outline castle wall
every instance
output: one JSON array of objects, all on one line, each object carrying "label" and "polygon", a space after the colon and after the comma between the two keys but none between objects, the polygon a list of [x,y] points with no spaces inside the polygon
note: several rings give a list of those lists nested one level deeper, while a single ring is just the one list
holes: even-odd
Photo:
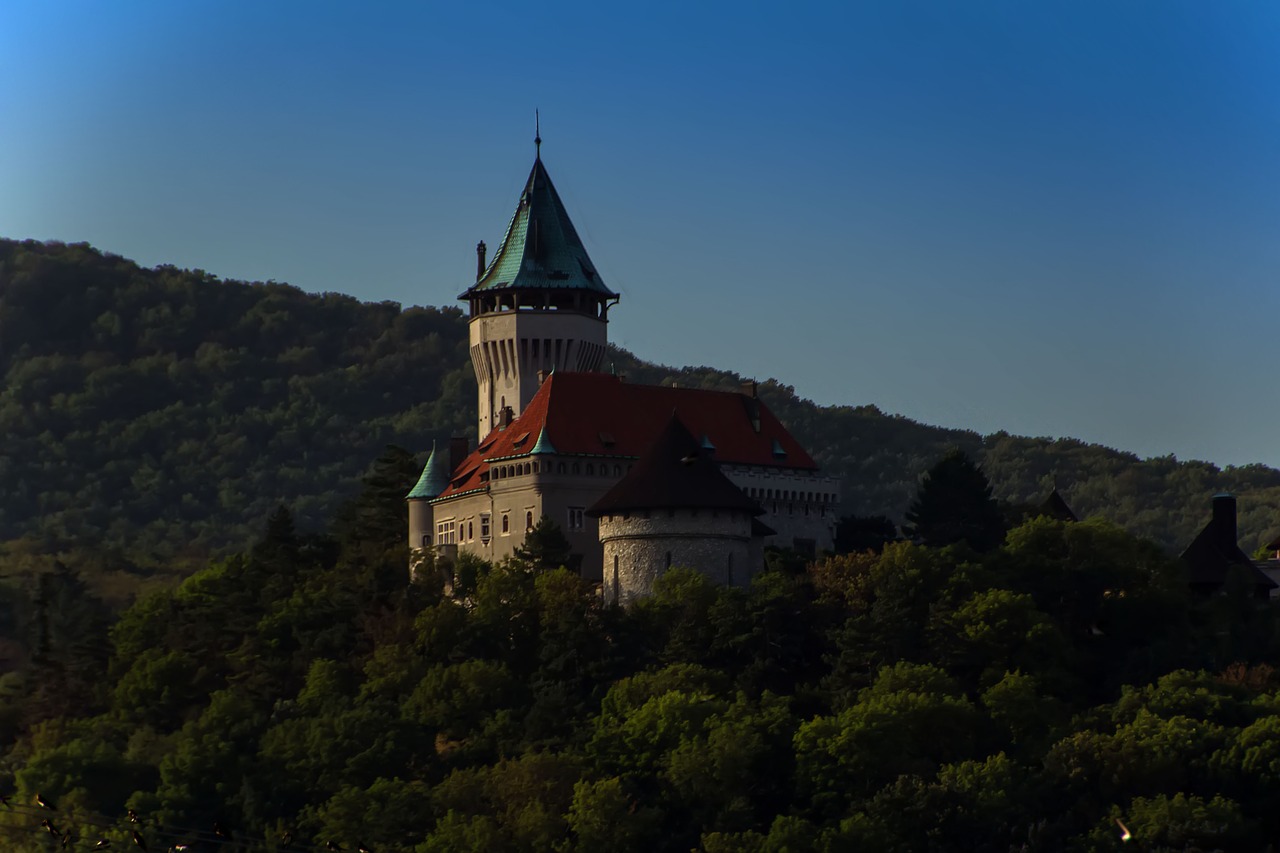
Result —
[{"label": "castle wall", "polygon": [[[585,510],[593,504],[629,470],[630,461],[540,455],[490,463],[489,490],[432,504],[436,523],[454,522],[455,541],[460,551],[474,554],[490,561],[498,561],[511,556],[523,542],[528,527],[546,514],[565,532],[574,554],[580,555],[579,571],[584,580],[601,581],[602,559],[596,520],[585,515]],[[483,537],[482,517],[490,518],[490,537]],[[502,523],[504,515],[508,520],[505,532]]]},{"label": "castle wall", "polygon": [[655,581],[670,567],[694,568],[721,585],[745,586],[762,566],[751,560],[751,516],[744,512],[682,509],[606,515],[599,519],[599,535],[604,563],[603,591],[606,601],[625,605],[635,600],[652,594]]},{"label": "castle wall", "polygon": [[839,516],[841,484],[839,478],[818,475],[809,470],[724,465],[721,469],[725,475],[766,511],[759,519],[778,533],[766,540],[767,544],[815,554],[834,547],[835,526]]},{"label": "castle wall", "polygon": [[[429,505],[434,516],[428,515],[423,525],[414,524],[414,502],[410,502],[410,546],[419,547],[423,534],[436,541],[435,523],[453,521],[457,549],[495,562],[511,556],[523,542],[529,518],[534,525],[545,513],[565,532],[574,553],[582,556],[579,571],[583,578],[597,583],[611,579],[612,560],[601,552],[599,524],[584,513],[630,469],[631,460],[614,458],[541,455],[491,463],[489,490]],[[817,552],[832,548],[839,505],[839,480],[792,469],[767,469],[723,466],[724,473],[767,511],[758,518],[778,532],[763,543]],[[482,516],[490,518],[490,537],[482,537]],[[762,546],[756,542],[760,555],[749,560],[752,565],[763,565]],[[508,531],[502,532],[502,516],[508,517]]]}]

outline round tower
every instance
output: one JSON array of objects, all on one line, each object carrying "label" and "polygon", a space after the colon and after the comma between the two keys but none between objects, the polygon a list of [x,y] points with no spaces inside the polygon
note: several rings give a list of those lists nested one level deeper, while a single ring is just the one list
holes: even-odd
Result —
[{"label": "round tower", "polygon": [[429,501],[442,493],[448,485],[450,473],[445,456],[437,451],[436,443],[433,439],[432,448],[419,480],[406,497],[409,515],[409,533],[408,544],[411,551],[431,547],[433,543],[432,535],[433,515]]},{"label": "round tower", "polygon": [[481,440],[502,420],[504,409],[510,409],[510,417],[519,416],[539,386],[539,373],[556,371],[599,371],[607,344],[607,312],[620,298],[602,282],[572,224],[539,156],[534,164],[505,235],[492,260],[486,262],[484,242],[477,245],[477,281],[458,298],[469,302],[470,353],[478,384],[477,438]]},{"label": "round tower", "polygon": [[652,594],[657,579],[672,567],[692,568],[723,585],[745,586],[762,565],[762,550],[752,547],[756,542],[754,520],[763,510],[724,475],[707,452],[673,413],[665,429],[622,479],[586,512],[597,520],[604,561],[603,588],[605,601],[624,605]]}]

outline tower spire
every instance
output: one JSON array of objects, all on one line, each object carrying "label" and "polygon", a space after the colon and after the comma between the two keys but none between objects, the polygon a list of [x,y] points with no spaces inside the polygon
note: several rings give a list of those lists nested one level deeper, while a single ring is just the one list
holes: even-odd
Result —
[{"label": "tower spire", "polygon": [[535,107],[535,159],[540,159],[540,147],[541,143],[540,130],[540,121],[539,112]]}]

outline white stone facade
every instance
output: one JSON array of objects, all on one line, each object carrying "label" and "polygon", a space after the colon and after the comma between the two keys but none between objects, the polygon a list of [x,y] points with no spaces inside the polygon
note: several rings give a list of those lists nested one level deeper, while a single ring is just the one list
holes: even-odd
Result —
[{"label": "white stone facade", "polygon": [[694,568],[718,584],[744,587],[763,566],[752,561],[751,532],[751,515],[744,511],[674,509],[633,512],[602,516],[599,520],[599,539],[602,546],[604,563],[603,593],[607,602],[625,605],[651,594],[656,580],[670,567]]},{"label": "white stone facade", "polygon": [[[602,554],[597,521],[583,514],[628,472],[634,460],[604,457],[542,456],[491,462],[489,489],[437,502],[410,501],[410,548],[454,544],[460,550],[494,562],[511,556],[522,543],[527,528],[546,515],[562,528],[581,562],[578,568],[584,579],[608,582],[613,561]],[[778,533],[763,540],[763,544],[815,553],[832,549],[839,506],[839,480],[792,469],[767,470],[743,466],[723,466],[722,472],[766,510],[758,519]]]},{"label": "white stone facade", "polygon": [[514,417],[522,412],[540,385],[539,372],[565,371],[586,372],[599,370],[607,347],[607,322],[604,317],[577,312],[504,308],[493,313],[481,314],[472,318],[469,324],[470,353],[478,384],[477,436],[484,437],[497,427],[503,406],[511,407]]}]

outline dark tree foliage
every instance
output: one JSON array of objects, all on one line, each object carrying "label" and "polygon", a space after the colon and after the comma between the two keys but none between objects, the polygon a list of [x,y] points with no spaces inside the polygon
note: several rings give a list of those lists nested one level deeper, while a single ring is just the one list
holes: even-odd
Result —
[{"label": "dark tree foliage", "polygon": [[536,571],[543,572],[561,568],[576,568],[571,544],[557,523],[545,514],[527,533],[521,545],[514,550],[515,557]]},{"label": "dark tree foliage", "polygon": [[836,553],[844,553],[868,551],[881,552],[886,545],[899,539],[897,527],[889,517],[881,515],[867,517],[849,516],[841,518],[836,525],[834,544]]},{"label": "dark tree foliage", "polygon": [[1004,514],[992,494],[992,488],[984,475],[962,450],[954,449],[925,473],[916,497],[906,512],[905,533],[924,544],[939,547],[965,542],[979,552],[989,551],[999,545],[1006,533]]},{"label": "dark tree foliage", "polygon": [[[361,583],[377,560],[407,560],[357,535],[300,534],[288,509],[275,508],[252,546],[134,604],[111,625],[107,670],[89,648],[105,623],[70,571],[49,576],[38,597],[32,660],[0,679],[0,716],[10,737],[0,748],[9,808],[0,810],[0,839],[16,853],[53,849],[34,796],[58,804],[58,831],[129,847],[132,831],[173,846],[222,825],[244,849],[373,849],[383,853],[463,850],[545,851],[935,850],[1123,850],[1117,817],[1145,850],[1259,849],[1280,830],[1274,803],[1280,792],[1280,675],[1264,661],[1277,659],[1276,606],[1247,597],[1191,598],[1179,568],[1154,546],[1105,523],[1032,519],[988,553],[895,541],[882,551],[830,556],[799,570],[782,560],[741,588],[721,588],[696,571],[674,568],[659,579],[653,596],[625,609],[604,605],[593,585],[560,568],[535,571],[519,559],[476,567],[474,583],[454,599],[431,589]],[[91,701],[48,701],[77,694],[70,676],[98,682]],[[377,501],[377,476],[359,500]],[[13,710],[42,709],[19,720]]]}]

